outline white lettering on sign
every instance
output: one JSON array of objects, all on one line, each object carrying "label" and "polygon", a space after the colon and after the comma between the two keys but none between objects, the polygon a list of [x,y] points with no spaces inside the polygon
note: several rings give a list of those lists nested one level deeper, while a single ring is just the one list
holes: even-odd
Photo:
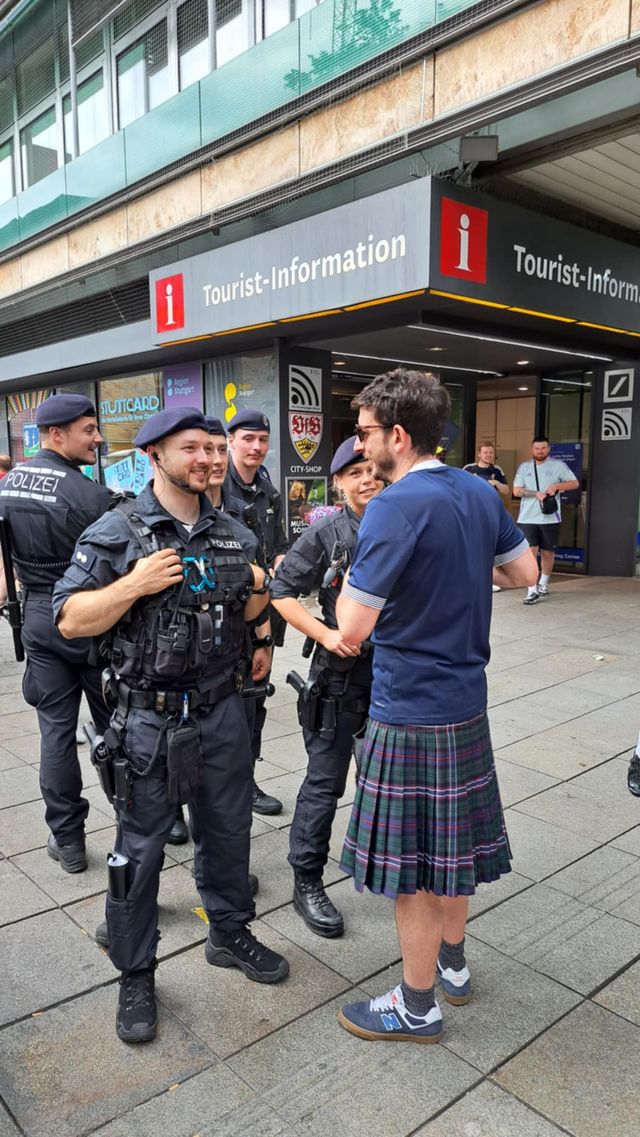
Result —
[{"label": "white lettering on sign", "polygon": [[374,234],[369,234],[367,242],[361,241],[353,248],[349,248],[306,261],[295,255],[287,265],[269,265],[265,274],[258,271],[250,275],[243,272],[234,280],[219,284],[206,284],[202,287],[205,307],[217,307],[269,291],[273,293],[312,281],[328,279],[335,276],[363,270],[374,265],[406,257],[407,238],[404,233],[394,235],[389,239],[383,238],[376,240]]},{"label": "white lettering on sign", "polygon": [[640,303],[640,284],[636,281],[623,280],[612,275],[611,269],[607,268],[602,271],[596,271],[592,265],[580,265],[577,261],[566,262],[561,252],[554,257],[535,254],[527,249],[524,245],[514,244],[513,248],[516,255],[516,269],[517,273],[576,289],[583,287],[589,292],[632,303]]},{"label": "white lettering on sign", "polygon": [[470,272],[469,261],[469,237],[470,219],[468,214],[462,213],[460,217],[458,232],[460,240],[459,245],[459,260],[456,267],[458,270]]}]

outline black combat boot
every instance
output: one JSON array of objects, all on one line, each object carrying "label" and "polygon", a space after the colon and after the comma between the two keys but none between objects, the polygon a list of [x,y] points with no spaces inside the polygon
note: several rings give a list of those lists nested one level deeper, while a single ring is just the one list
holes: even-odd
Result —
[{"label": "black combat boot", "polygon": [[190,839],[190,835],[188,826],[185,820],[182,807],[178,806],[174,823],[166,842],[172,845],[181,845],[187,843]]},{"label": "black combat boot", "polygon": [[309,879],[296,874],[293,897],[293,904],[295,909],[302,918],[309,929],[319,936],[326,938],[336,938],[342,936],[344,931],[343,917],[327,895],[321,878]]},{"label": "black combat boot", "polygon": [[279,815],[282,812],[283,806],[281,801],[275,797],[267,794],[254,781],[252,795],[252,811],[259,814],[271,816]]},{"label": "black combat boot", "polygon": [[87,870],[87,864],[86,849],[84,840],[68,844],[59,844],[54,836],[50,833],[47,843],[47,853],[53,860],[57,861],[65,872],[72,873],[79,873]]},{"label": "black combat boot", "polygon": [[627,774],[627,783],[629,791],[636,797],[640,797],[640,756],[634,754],[631,759]]},{"label": "black combat boot", "polygon": [[283,980],[289,975],[289,964],[285,957],[273,951],[258,941],[248,927],[244,926],[230,932],[226,932],[210,927],[208,940],[205,946],[206,959],[210,964],[221,967],[239,967],[249,979],[259,983],[272,984]]},{"label": "black combat boot", "polygon": [[155,1038],[157,1026],[156,1004],[154,987],[155,981],[154,973],[156,965],[155,960],[153,966],[147,969],[122,973],[119,981],[120,988],[116,1022],[116,1031],[119,1038],[126,1043],[148,1042]]}]

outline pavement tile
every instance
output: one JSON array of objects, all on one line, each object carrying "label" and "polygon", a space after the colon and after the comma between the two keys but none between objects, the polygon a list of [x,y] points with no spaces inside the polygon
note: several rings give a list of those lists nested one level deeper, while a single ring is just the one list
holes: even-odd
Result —
[{"label": "pavement tile", "polygon": [[533,882],[529,879],[515,872],[510,872],[500,877],[497,881],[478,885],[474,895],[470,897],[469,910],[469,916],[471,920],[483,912],[501,904],[510,897],[532,886]]},{"label": "pavement tile", "polygon": [[502,803],[505,808],[531,797],[556,784],[557,779],[522,766],[518,766],[496,757],[495,763]]},{"label": "pavement tile", "polygon": [[28,878],[8,861],[4,860],[0,863],[0,925],[13,923],[24,918],[52,908],[54,904],[51,898],[34,885]]},{"label": "pavement tile", "polygon": [[[576,690],[590,692],[598,699],[608,695],[613,701],[625,698],[640,691],[640,671],[635,665],[624,668],[616,665],[595,672],[578,676],[563,686],[570,686]],[[592,705],[597,707],[597,702]]]},{"label": "pavement tile", "polygon": [[367,892],[360,894],[355,891],[350,877],[328,887],[329,896],[344,916],[345,934],[337,939],[323,939],[310,931],[290,904],[265,916],[265,922],[330,967],[354,983],[397,960],[400,954],[395,927],[393,905],[388,899]]},{"label": "pavement tile", "polygon": [[583,835],[569,832],[560,827],[530,816],[512,807],[505,812],[506,825],[514,857],[511,865],[515,871],[533,880],[542,880],[591,851],[597,846],[598,842]]},{"label": "pavement tile", "polygon": [[490,1082],[485,1082],[474,1088],[461,1099],[446,1110],[437,1118],[415,1132],[413,1137],[560,1137],[562,1131],[504,1091]]},{"label": "pavement tile", "polygon": [[3,747],[0,747],[0,771],[2,771],[19,768],[29,764],[19,757]]},{"label": "pavement tile", "polygon": [[[7,1023],[90,989],[113,978],[113,969],[108,959],[96,951],[94,946],[82,932],[59,910],[31,917],[0,929],[0,956],[3,960],[3,993],[0,1002],[0,1022]],[[0,1049],[4,1034],[0,1032]]]},{"label": "pavement tile", "polygon": [[95,991],[49,1011],[40,1017],[22,1022],[0,1033],[0,1091],[27,1137],[74,1137],[98,1126],[210,1066],[215,1060],[213,1055],[170,1014],[160,1006],[158,1035],[152,1046],[124,1046],[117,1038],[114,1027],[117,986],[111,985],[106,989]]},{"label": "pavement tile", "polygon": [[569,721],[602,706],[607,706],[623,696],[597,690],[587,690],[578,686],[583,676],[564,683],[557,684],[526,696],[519,700],[519,706],[546,713],[564,712],[564,718],[558,721]]},{"label": "pavement tile", "polygon": [[[440,996],[438,983],[435,990],[443,1011],[444,1027],[444,1046],[485,1074],[490,1072],[579,1002],[580,995],[478,940],[472,925],[472,933],[466,937],[465,950],[471,975],[473,997],[470,1003],[462,1007],[452,1007]],[[401,982],[402,970],[399,964],[360,984],[372,996],[378,996]]]},{"label": "pavement tile", "polygon": [[263,758],[256,767],[256,781],[259,786],[273,778],[281,776],[288,771],[285,766],[277,765],[274,761],[266,760]]},{"label": "pavement tile", "polygon": [[626,851],[640,858],[640,825],[638,825],[628,831],[611,842],[612,847]]},{"label": "pavement tile", "polygon": [[577,1137],[629,1137],[640,1132],[640,1099],[637,1082],[637,1056],[640,1049],[640,1028],[589,1002],[580,1006],[497,1072],[495,1079],[500,1085]]},{"label": "pavement tile", "polygon": [[610,845],[595,851],[575,864],[556,874],[547,882],[552,888],[580,899],[584,903],[636,924],[640,924],[640,859]]},{"label": "pavement tile", "polygon": [[254,1097],[249,1087],[220,1061],[215,1061],[213,1065],[185,1081],[174,1083],[168,1089],[105,1125],[97,1131],[98,1137],[154,1137],[189,1137],[206,1132],[214,1114],[216,1118],[215,1134],[222,1119],[227,1119]]},{"label": "pavement tile", "polygon": [[269,827],[278,829],[287,827],[291,824],[298,792],[302,781],[302,773],[287,772],[269,780],[268,787],[268,792],[282,801],[283,805],[283,812],[276,816],[260,815],[260,820],[264,821]]},{"label": "pavement tile", "polygon": [[[640,817],[640,802],[629,793],[627,785],[627,771],[632,751],[628,753],[612,759],[584,772],[572,779],[571,784],[607,799],[613,805],[630,818],[627,828],[632,827]],[[635,805],[635,816],[632,814]]]},{"label": "pavement tile", "polygon": [[237,968],[222,969],[210,966],[206,961],[203,947],[199,946],[164,962],[158,973],[159,993],[165,1005],[216,1054],[224,1057],[246,1046],[330,998],[348,986],[348,982],[275,932],[261,920],[251,925],[255,935],[268,946],[286,956],[291,964],[291,974],[285,982],[277,985],[252,984]]},{"label": "pavement tile", "polygon": [[115,827],[110,827],[87,834],[86,841],[88,868],[85,872],[71,874],[64,871],[57,862],[50,857],[44,847],[15,856],[12,861],[21,871],[59,904],[63,905],[104,890],[106,883],[106,855],[113,850],[115,835]]},{"label": "pavement tile", "polygon": [[[11,856],[34,849],[45,847],[49,831],[44,818],[44,806],[42,799],[37,800],[5,808],[0,808],[0,849],[5,856]],[[86,834],[111,826],[114,822],[98,809],[92,807],[85,823]]]},{"label": "pavement tile", "polygon": [[571,735],[572,723],[554,727],[535,736],[500,748],[496,747],[496,757],[517,765],[528,768],[561,780],[567,780],[609,759],[613,754],[604,751],[602,746],[586,742]]},{"label": "pavement tile", "polygon": [[538,708],[525,708],[520,700],[514,702],[492,707],[489,712],[489,720],[493,747],[497,749],[504,747],[523,739],[536,735],[542,730],[550,728],[566,720],[567,716],[560,710],[546,712]]},{"label": "pavement tile", "polygon": [[3,740],[3,747],[18,756],[25,762],[29,764],[34,764],[39,763],[40,755],[40,733],[29,733],[29,734],[10,736]]},{"label": "pavement tile", "polygon": [[638,818],[638,803],[628,792],[620,777],[620,792],[617,798],[609,793],[603,794],[584,788],[582,778],[573,779],[570,783],[553,786],[536,796],[516,804],[517,811],[550,823],[586,837],[596,836],[602,842],[611,840],[631,827]]},{"label": "pavement tile", "polygon": [[226,1114],[222,1119],[200,1129],[196,1137],[247,1137],[251,1135],[255,1137],[303,1137],[299,1130],[294,1130],[264,1102],[260,1100],[246,1104],[230,1114]]},{"label": "pavement tile", "polygon": [[630,967],[594,996],[593,1001],[640,1027],[640,962]]},{"label": "pavement tile", "polygon": [[0,740],[32,734],[38,730],[38,722],[35,710],[26,708],[26,704],[21,701],[21,703],[24,708],[16,712],[0,715]]},{"label": "pavement tile", "polygon": [[627,921],[612,917],[546,885],[536,885],[531,889],[508,900],[499,908],[480,916],[473,924],[473,936],[582,994],[587,994],[640,955],[640,929]]},{"label": "pavement tile", "polygon": [[0,1104],[0,1137],[20,1137],[20,1132],[13,1122],[4,1108]]},{"label": "pavement tile", "polygon": [[0,770],[0,799],[3,809],[26,802],[40,800],[40,791],[38,773],[29,766],[23,765],[17,768]]},{"label": "pavement tile", "polygon": [[[294,732],[274,740],[263,741],[261,748],[262,756],[264,760],[278,765],[292,773],[296,771],[305,770],[308,761],[301,733],[299,729]],[[260,765],[256,767],[258,782],[260,775]]]},{"label": "pavement tile", "polygon": [[[260,885],[259,892],[256,898],[256,908],[258,916],[291,903],[294,882],[293,871],[286,860],[289,849],[289,832],[281,830],[272,830],[268,833],[254,838],[251,845],[251,870],[258,876]],[[334,861],[328,861],[323,880],[327,885],[343,877]]]}]

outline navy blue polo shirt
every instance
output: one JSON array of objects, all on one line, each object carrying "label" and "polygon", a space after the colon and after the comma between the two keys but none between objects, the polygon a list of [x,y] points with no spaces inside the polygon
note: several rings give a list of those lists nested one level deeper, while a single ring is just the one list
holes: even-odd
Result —
[{"label": "navy blue polo shirt", "polygon": [[375,645],[370,715],[379,721],[401,725],[432,725],[465,722],[487,707],[485,668],[490,656],[489,636],[492,604],[492,572],[494,565],[505,563],[525,553],[528,544],[492,487],[482,480],[433,460],[403,477],[369,502],[360,526],[356,551],[344,595],[381,611],[372,637]]}]

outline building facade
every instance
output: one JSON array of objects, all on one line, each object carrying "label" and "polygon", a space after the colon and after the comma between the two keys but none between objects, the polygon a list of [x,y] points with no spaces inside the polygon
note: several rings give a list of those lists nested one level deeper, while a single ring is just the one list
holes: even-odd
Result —
[{"label": "building facade", "polygon": [[35,407],[51,391],[77,389],[95,398],[105,443],[96,477],[138,492],[150,473],[132,441],[143,420],[165,405],[196,404],[228,421],[242,405],[260,405],[274,423],[268,465],[287,499],[290,532],[299,533],[311,505],[327,500],[330,451],[354,428],[350,399],[371,376],[399,364],[439,370],[453,397],[447,461],[470,462],[478,441],[492,440],[509,478],[541,429],[575,470],[582,489],[565,503],[559,560],[570,570],[630,576],[637,567],[640,489],[640,257],[640,136],[637,131],[637,68],[640,63],[640,0],[606,0],[596,9],[586,0],[318,0],[20,0],[0,5],[0,443],[19,461],[36,449]]}]

